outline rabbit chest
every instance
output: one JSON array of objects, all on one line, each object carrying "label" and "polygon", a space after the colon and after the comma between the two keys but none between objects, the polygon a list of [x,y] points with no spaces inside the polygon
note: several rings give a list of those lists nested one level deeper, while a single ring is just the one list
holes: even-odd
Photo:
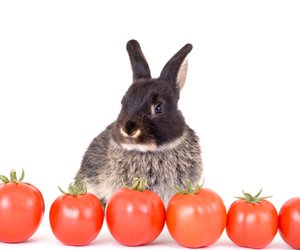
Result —
[{"label": "rabbit chest", "polygon": [[195,135],[188,129],[184,132],[183,136],[176,141],[166,145],[160,149],[155,151],[142,152],[136,151],[129,151],[124,149],[112,139],[109,141],[106,173],[107,179],[113,189],[121,188],[121,180],[129,185],[135,177],[147,179],[148,188],[158,193],[165,203],[168,201],[175,191],[175,186],[183,186],[186,182],[188,180],[195,182],[199,181],[202,169],[201,167],[200,150]]}]

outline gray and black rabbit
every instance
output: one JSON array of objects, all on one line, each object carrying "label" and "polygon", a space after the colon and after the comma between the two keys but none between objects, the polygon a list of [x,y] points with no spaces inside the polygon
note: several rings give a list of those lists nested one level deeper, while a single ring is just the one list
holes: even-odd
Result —
[{"label": "gray and black rabbit", "polygon": [[139,44],[136,40],[130,40],[126,45],[129,56],[133,73],[133,82],[125,94],[121,102],[122,106],[120,113],[116,120],[111,124],[92,141],[84,155],[80,169],[75,178],[85,182],[89,192],[94,193],[104,204],[111,193],[121,187],[123,182],[129,186],[135,177],[145,178],[149,189],[155,191],[166,204],[175,192],[175,186],[184,187],[188,179],[197,184],[201,178],[202,170],[201,152],[198,138],[194,131],[187,125],[181,112],[178,108],[178,102],[181,90],[185,82],[187,70],[187,62],[186,57],[192,49],[192,44],[187,44],[181,49],[167,62],[158,78],[152,78],[149,67]]}]

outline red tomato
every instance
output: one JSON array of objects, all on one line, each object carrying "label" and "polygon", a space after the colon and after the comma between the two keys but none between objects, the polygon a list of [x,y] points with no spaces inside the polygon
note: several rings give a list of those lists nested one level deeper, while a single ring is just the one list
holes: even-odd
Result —
[{"label": "red tomato", "polygon": [[120,243],[129,246],[135,246],[144,245],[149,243],[157,238],[163,229],[165,221],[165,209],[162,201],[158,195],[152,191],[148,190],[133,190],[126,187],[115,192],[108,201],[106,208],[106,219],[108,228],[113,237]]},{"label": "red tomato", "polygon": [[24,242],[33,235],[39,226],[44,213],[44,201],[41,192],[37,188],[30,184],[21,182],[24,176],[24,171],[20,180],[17,180],[15,176],[15,171],[12,171],[13,175],[10,181],[5,177],[1,175],[1,179],[5,183],[0,185],[0,241],[10,243]]},{"label": "red tomato", "polygon": [[269,244],[274,238],[277,232],[278,228],[278,215],[276,210],[274,206],[268,201],[264,199],[268,197],[259,198],[261,191],[254,197],[247,193],[244,193],[246,197],[236,201],[230,206],[227,217],[227,221],[226,230],[227,234],[232,241],[236,244],[243,247],[254,248],[263,248]]},{"label": "red tomato", "polygon": [[224,230],[226,223],[226,209],[222,199],[218,195],[218,194],[211,190],[206,188],[202,188],[198,186],[195,190],[191,188],[189,191],[175,194],[169,202],[167,210],[166,223],[169,231],[174,240],[181,245],[185,247],[196,248],[209,246],[218,240]]},{"label": "red tomato", "polygon": [[80,246],[88,244],[96,238],[102,226],[104,217],[104,212],[101,203],[95,195],[86,192],[86,188],[81,192],[72,192],[59,196],[53,203],[50,209],[49,218],[52,231],[58,240],[62,242],[63,244],[68,245]]},{"label": "red tomato", "polygon": [[300,197],[296,197],[298,198],[293,198],[284,203],[280,210],[279,215],[279,231],[281,236],[286,243],[292,247],[298,249],[300,249]]}]

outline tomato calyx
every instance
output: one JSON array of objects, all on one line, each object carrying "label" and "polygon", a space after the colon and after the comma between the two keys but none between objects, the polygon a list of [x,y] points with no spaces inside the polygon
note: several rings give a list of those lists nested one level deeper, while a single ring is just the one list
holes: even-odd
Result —
[{"label": "tomato calyx", "polygon": [[146,179],[142,178],[134,178],[132,182],[132,183],[131,187],[128,187],[125,183],[123,179],[122,178],[123,187],[128,189],[142,192],[146,190],[147,184]]},{"label": "tomato calyx", "polygon": [[0,175],[0,180],[4,183],[6,184],[11,183],[19,183],[23,181],[25,176],[25,173],[23,168],[22,170],[21,177],[18,179],[17,177],[16,170],[12,169],[10,173],[10,179],[7,177],[3,175]]},{"label": "tomato calyx", "polygon": [[147,184],[146,180],[141,178],[134,178],[132,184],[132,185],[130,189],[142,192],[145,191]]},{"label": "tomato calyx", "polygon": [[191,180],[187,180],[186,187],[184,188],[178,187],[180,186],[175,186],[175,188],[177,192],[177,193],[182,194],[197,194],[203,186],[204,184],[204,179],[200,186],[199,184],[193,185],[193,182]]},{"label": "tomato calyx", "polygon": [[86,184],[82,181],[81,180],[77,180],[75,184],[71,183],[69,184],[68,188],[68,192],[66,192],[63,190],[58,186],[59,189],[62,194],[67,195],[76,196],[83,195],[87,193],[87,188]]},{"label": "tomato calyx", "polygon": [[254,196],[253,196],[249,193],[245,193],[243,189],[243,195],[245,196],[241,197],[235,197],[235,198],[246,201],[246,202],[251,203],[258,203],[264,200],[273,197],[271,196],[266,196],[260,197],[261,193],[262,193],[262,189]]}]

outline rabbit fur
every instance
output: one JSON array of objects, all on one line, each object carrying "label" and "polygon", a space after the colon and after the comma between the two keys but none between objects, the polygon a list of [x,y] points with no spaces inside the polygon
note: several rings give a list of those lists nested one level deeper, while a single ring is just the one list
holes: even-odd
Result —
[{"label": "rabbit fur", "polygon": [[185,122],[184,118],[177,106],[181,90],[185,82],[187,69],[187,62],[186,57],[192,49],[192,44],[187,44],[181,49],[167,62],[158,78],[152,78],[149,67],[139,44],[135,39],[127,42],[127,50],[130,60],[133,73],[133,82],[122,99],[122,107],[119,115],[116,120],[111,124],[92,141],[84,155],[80,168],[75,179],[85,181],[89,192],[93,193],[105,204],[110,195],[125,184],[130,185],[134,178],[138,177],[146,179],[148,189],[155,191],[162,199],[166,205],[171,197],[175,192],[175,186],[184,187],[188,179],[197,184],[202,176],[202,167],[201,152],[197,135]]}]

